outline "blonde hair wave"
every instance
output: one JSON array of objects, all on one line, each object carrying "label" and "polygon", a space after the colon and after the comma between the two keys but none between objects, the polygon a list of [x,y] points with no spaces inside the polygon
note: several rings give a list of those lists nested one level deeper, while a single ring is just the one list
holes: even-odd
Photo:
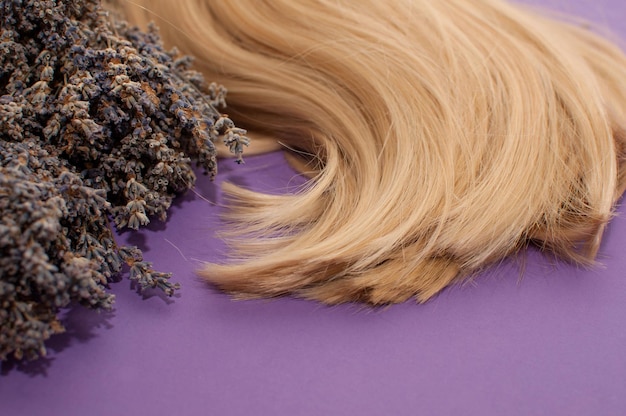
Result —
[{"label": "blonde hair wave", "polygon": [[233,205],[227,218],[238,226],[236,260],[224,265],[209,265],[200,272],[207,280],[240,297],[268,297],[290,294],[329,303],[356,301],[378,304],[402,302],[413,296],[424,302],[455,280],[468,276],[532,243],[578,264],[592,264],[615,203],[625,189],[626,59],[618,47],[582,27],[550,18],[522,6],[498,0],[183,0],[145,0],[121,2],[130,21],[141,24],[157,19],[165,41],[196,57],[197,69],[228,87],[229,114],[251,132],[272,137],[310,158],[306,162],[313,178],[303,191],[293,195],[265,195],[229,185],[223,186]]}]

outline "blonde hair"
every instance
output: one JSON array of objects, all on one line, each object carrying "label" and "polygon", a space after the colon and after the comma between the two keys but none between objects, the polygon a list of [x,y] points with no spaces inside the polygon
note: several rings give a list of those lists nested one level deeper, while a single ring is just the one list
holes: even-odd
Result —
[{"label": "blonde hair", "polygon": [[197,69],[228,88],[229,114],[253,133],[274,137],[296,152],[306,156],[312,179],[303,191],[293,195],[265,195],[229,185],[223,186],[233,205],[227,217],[236,227],[236,259],[225,265],[209,265],[199,273],[212,283],[241,297],[264,297],[290,294],[329,303],[360,301],[375,304],[402,302],[413,296],[424,302],[455,280],[468,276],[532,243],[578,264],[592,264],[615,202],[625,189],[626,59],[620,49],[584,28],[499,0],[184,0],[142,0],[143,8],[129,1],[122,4],[130,21],[142,24],[155,18],[167,43],[195,56]]}]

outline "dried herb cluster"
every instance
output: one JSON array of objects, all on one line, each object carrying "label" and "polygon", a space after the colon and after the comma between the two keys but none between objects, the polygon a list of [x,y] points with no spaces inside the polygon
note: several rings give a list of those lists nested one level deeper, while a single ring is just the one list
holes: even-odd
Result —
[{"label": "dried herb cluster", "polygon": [[96,0],[0,0],[0,215],[0,360],[9,356],[33,358],[45,354],[44,340],[63,329],[56,317],[59,309],[75,303],[94,308],[109,308],[114,299],[105,287],[126,263],[130,268],[130,275],[142,288],[157,287],[171,295],[179,286],[169,281],[169,274],[156,272],[136,248],[117,246],[111,233],[109,218],[119,227],[137,228],[148,223],[151,215],[163,220],[174,196],[192,186],[195,180],[191,164],[192,158],[212,177],[216,172],[215,141],[221,136],[241,162],[242,148],[248,143],[244,132],[214,108],[224,105],[225,90],[220,86],[206,83],[198,73],[190,69],[190,59],[164,49],[154,28],[146,33],[111,19]]}]

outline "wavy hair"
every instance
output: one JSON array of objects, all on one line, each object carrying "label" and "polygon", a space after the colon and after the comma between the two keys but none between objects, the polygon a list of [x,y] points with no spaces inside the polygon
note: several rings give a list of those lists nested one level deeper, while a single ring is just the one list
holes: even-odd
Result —
[{"label": "wavy hair", "polygon": [[454,281],[469,276],[531,244],[578,264],[592,264],[615,203],[625,189],[626,59],[619,48],[582,26],[551,18],[523,6],[499,0],[139,0],[122,2],[127,18],[141,25],[156,19],[166,42],[196,57],[197,69],[228,87],[229,114],[254,135],[271,137],[289,147],[311,179],[300,193],[285,195],[266,195],[227,184],[223,187],[233,205],[226,218],[235,225],[236,250],[227,264],[206,266],[199,274],[222,289],[243,298],[295,295],[331,304],[352,301],[382,304],[401,302],[413,297],[426,301]]}]

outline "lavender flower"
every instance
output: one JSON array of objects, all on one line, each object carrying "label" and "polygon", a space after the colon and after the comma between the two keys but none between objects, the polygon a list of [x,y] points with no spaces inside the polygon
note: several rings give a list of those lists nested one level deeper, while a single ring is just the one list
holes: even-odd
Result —
[{"label": "lavender flower", "polygon": [[141,289],[158,288],[170,296],[180,286],[169,281],[170,274],[154,270],[137,248],[116,245],[108,222],[111,217],[117,227],[140,228],[156,217],[164,221],[174,196],[192,187],[196,179],[190,163],[193,159],[212,178],[217,173],[215,141],[222,139],[241,160],[241,154],[248,141],[243,130],[215,108],[225,106],[225,88],[205,82],[201,75],[191,69],[191,59],[164,49],[153,26],[146,34],[108,16],[97,0],[0,0],[0,281],[0,360],[9,356],[35,358],[45,354],[45,339],[64,329],[56,317],[60,309],[76,304],[98,309],[110,308],[114,299],[107,289],[109,282],[127,264],[131,275]]}]

